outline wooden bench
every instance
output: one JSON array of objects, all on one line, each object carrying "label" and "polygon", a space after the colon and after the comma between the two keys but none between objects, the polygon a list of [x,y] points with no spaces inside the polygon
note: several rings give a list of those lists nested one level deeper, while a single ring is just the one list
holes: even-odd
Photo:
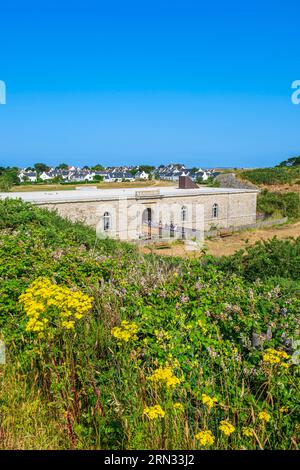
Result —
[{"label": "wooden bench", "polygon": [[232,230],[220,230],[219,235],[219,236],[223,238],[223,237],[227,237],[232,235],[233,231],[232,233]]},{"label": "wooden bench", "polygon": [[159,242],[161,243],[156,243],[155,245],[155,249],[169,249],[171,248],[170,244],[163,242]]}]

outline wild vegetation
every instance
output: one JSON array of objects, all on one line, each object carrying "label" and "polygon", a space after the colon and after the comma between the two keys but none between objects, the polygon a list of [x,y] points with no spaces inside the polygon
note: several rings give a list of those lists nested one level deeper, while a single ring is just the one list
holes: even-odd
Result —
[{"label": "wild vegetation", "polygon": [[298,219],[300,215],[300,198],[299,193],[291,192],[272,192],[265,189],[258,195],[257,202],[257,212],[263,214],[267,217],[288,217],[291,219]]},{"label": "wild vegetation", "polygon": [[285,160],[278,164],[277,166],[268,168],[260,168],[252,169],[248,170],[238,171],[238,175],[243,179],[249,180],[251,182],[257,185],[287,184],[299,183],[300,171],[300,156],[292,157]]},{"label": "wild vegetation", "polygon": [[285,160],[275,167],[267,168],[260,168],[249,170],[237,171],[237,175],[241,178],[263,188],[258,198],[257,209],[259,213],[263,214],[267,217],[281,218],[286,216],[290,219],[298,219],[300,215],[300,202],[299,193],[291,190],[277,191],[270,191],[268,186],[276,185],[279,188],[285,185],[297,185],[300,181],[300,164],[299,166],[300,157],[295,157]]},{"label": "wild vegetation", "polygon": [[287,184],[286,183],[290,184],[294,182],[300,178],[300,166],[291,167],[279,166],[278,167],[264,168],[259,168],[250,170],[238,171],[238,175],[243,179],[245,179],[257,185]]},{"label": "wild vegetation", "polygon": [[300,166],[300,156],[295,156],[297,157],[291,157],[286,160],[283,161],[277,166],[282,167],[293,167]]},{"label": "wild vegetation", "polygon": [[6,365],[0,365],[0,448],[49,449],[299,449],[299,353],[300,327],[299,269],[300,239],[281,242],[276,239],[250,248],[231,257],[218,259],[208,256],[195,260],[140,255],[133,246],[109,240],[96,240],[93,229],[61,219],[55,214],[16,200],[5,200],[0,203],[0,324],[2,340],[6,343]]},{"label": "wild vegetation", "polygon": [[11,187],[15,184],[19,184],[18,171],[18,169],[14,167],[7,167],[9,168],[0,167],[0,191],[6,192],[10,190]]}]

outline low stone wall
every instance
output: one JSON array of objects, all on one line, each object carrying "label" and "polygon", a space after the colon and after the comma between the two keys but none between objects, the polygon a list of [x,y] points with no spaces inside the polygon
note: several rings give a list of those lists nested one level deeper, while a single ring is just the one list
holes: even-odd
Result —
[{"label": "low stone wall", "polygon": [[[259,221],[253,224],[246,225],[246,226],[230,227],[225,231],[228,233],[235,232],[243,230],[259,228],[268,227],[272,226],[279,225],[286,223],[288,219],[288,217],[283,217],[285,218],[277,219],[267,219]],[[205,238],[210,237],[214,238],[219,236],[223,233],[225,233],[223,229],[212,229],[214,230],[205,231]]]},{"label": "low stone wall", "polygon": [[288,218],[289,217],[283,217],[285,218],[277,219],[267,219],[257,222],[255,226],[258,228],[261,227],[271,226],[283,224],[287,222]]}]

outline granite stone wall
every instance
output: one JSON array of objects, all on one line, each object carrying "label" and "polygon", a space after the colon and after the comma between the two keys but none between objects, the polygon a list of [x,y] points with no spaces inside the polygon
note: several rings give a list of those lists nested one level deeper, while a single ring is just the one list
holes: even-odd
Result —
[{"label": "granite stone wall", "polygon": [[[144,210],[150,209],[153,226],[157,225],[161,221],[163,225],[168,225],[171,221],[175,224],[181,224],[181,207],[186,206],[186,219],[184,223],[187,228],[202,229],[206,231],[216,228],[230,228],[248,226],[256,223],[256,204],[257,192],[236,193],[229,192],[219,194],[217,193],[177,197],[155,197],[146,200],[131,198],[132,199],[80,202],[40,203],[40,206],[57,211],[62,216],[74,221],[80,221],[95,228],[99,236],[103,231],[103,216],[106,211],[111,215],[111,228],[107,234],[111,237],[125,239],[138,239],[140,227],[135,226],[141,224]],[[217,203],[217,217],[213,217],[213,205]]]}]

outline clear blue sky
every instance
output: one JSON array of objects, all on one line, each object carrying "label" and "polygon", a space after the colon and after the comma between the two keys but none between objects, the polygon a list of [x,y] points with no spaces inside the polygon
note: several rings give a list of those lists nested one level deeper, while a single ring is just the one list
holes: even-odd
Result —
[{"label": "clear blue sky", "polygon": [[9,0],[0,4],[0,78],[7,84],[7,104],[0,107],[0,165],[26,166],[38,161],[54,164],[63,162],[80,165],[98,163],[106,165],[149,163],[154,164],[178,161],[191,165],[210,166],[267,166],[300,153],[300,107],[291,103],[291,83],[300,78],[300,1],[262,1],[140,0]]}]

